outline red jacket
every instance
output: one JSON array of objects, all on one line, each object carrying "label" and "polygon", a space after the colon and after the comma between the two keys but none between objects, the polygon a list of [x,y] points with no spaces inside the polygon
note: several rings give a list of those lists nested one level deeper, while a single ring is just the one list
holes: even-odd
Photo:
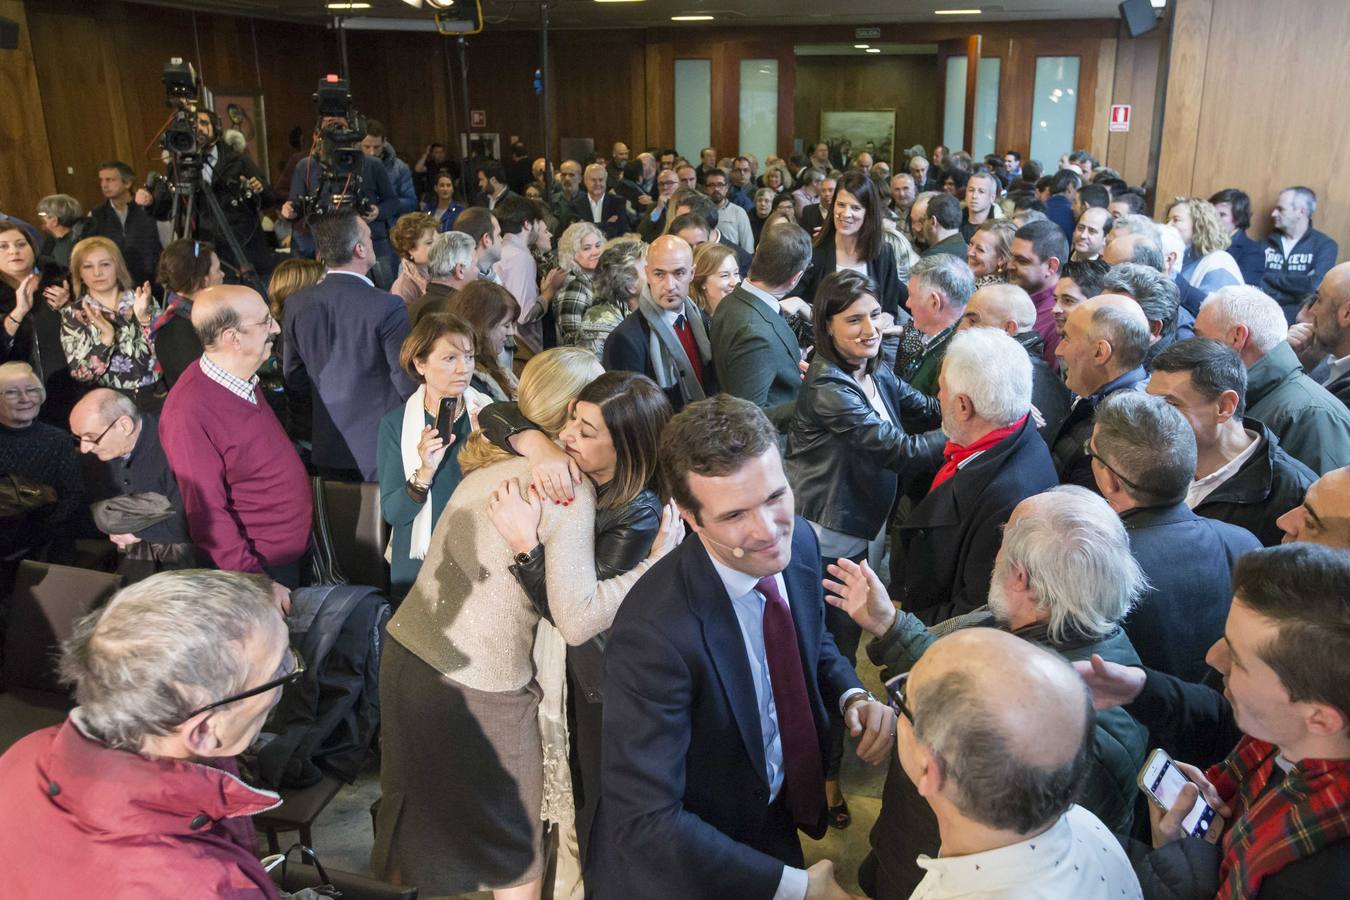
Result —
[{"label": "red jacket", "polygon": [[220,759],[216,766],[180,760],[153,759],[107,747],[85,736],[74,723],[78,710],[65,723],[27,735],[0,758],[0,896],[19,898],[96,896],[111,898],[276,898],[279,892],[258,861],[250,816],[280,805],[278,794],[253,788],[239,780],[233,759]]}]

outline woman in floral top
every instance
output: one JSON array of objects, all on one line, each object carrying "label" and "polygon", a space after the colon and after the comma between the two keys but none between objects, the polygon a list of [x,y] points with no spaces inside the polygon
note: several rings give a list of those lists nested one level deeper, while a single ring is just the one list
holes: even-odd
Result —
[{"label": "woman in floral top", "polygon": [[140,405],[152,402],[160,379],[160,368],[148,333],[157,309],[148,282],[133,290],[127,267],[116,244],[107,238],[93,237],[80,241],[71,253],[71,278],[75,299],[61,310],[61,342],[72,375],[76,380],[126,392]]}]

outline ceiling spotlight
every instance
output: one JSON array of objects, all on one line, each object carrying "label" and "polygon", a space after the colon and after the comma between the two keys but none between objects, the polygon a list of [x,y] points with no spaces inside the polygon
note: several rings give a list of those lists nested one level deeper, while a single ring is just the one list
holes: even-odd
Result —
[{"label": "ceiling spotlight", "polygon": [[335,11],[352,10],[362,10],[371,8],[370,2],[334,2],[326,4],[326,9]]},{"label": "ceiling spotlight", "polygon": [[711,15],[677,15],[671,17],[671,21],[682,22],[712,21],[715,17]]},{"label": "ceiling spotlight", "polygon": [[947,9],[935,10],[935,15],[978,15],[982,13],[982,10],[977,8],[966,8],[962,9]]},{"label": "ceiling spotlight", "polygon": [[853,45],[855,49],[865,50],[869,48],[870,45],[863,43],[865,44],[857,44]]},{"label": "ceiling spotlight", "polygon": [[871,53],[878,53],[878,54],[882,52],[880,48],[869,48],[864,52]]}]

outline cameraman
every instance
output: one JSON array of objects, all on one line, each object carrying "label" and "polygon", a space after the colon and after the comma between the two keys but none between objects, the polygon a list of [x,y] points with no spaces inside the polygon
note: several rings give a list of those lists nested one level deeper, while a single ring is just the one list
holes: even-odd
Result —
[{"label": "cameraman", "polygon": [[[321,118],[314,132],[311,153],[297,165],[290,184],[290,199],[282,207],[281,216],[296,223],[292,241],[292,255],[310,258],[315,256],[315,242],[304,222],[305,211],[301,198],[313,196],[325,180],[322,162],[323,130],[336,126],[345,131],[349,129],[347,117],[327,116]],[[399,198],[384,166],[379,159],[360,153],[360,184],[359,199],[366,207],[360,214],[370,225],[374,249],[377,259],[395,257],[387,232],[398,217]],[[379,266],[370,273],[376,285],[387,290],[392,283],[395,273],[383,271],[384,266]]]},{"label": "cameraman", "polygon": [[[247,153],[237,151],[221,139],[222,133],[217,115],[212,111],[200,109],[195,112],[196,133],[202,158],[202,185],[211,190],[223,213],[224,224],[234,236],[248,262],[252,265],[261,283],[266,283],[274,266],[274,256],[261,223],[262,210],[275,205],[277,201],[262,170]],[[239,269],[240,262],[203,201],[199,197],[194,205],[191,236],[213,244],[225,269]],[[154,213],[161,222],[170,218],[172,196],[169,186],[156,180]]]}]

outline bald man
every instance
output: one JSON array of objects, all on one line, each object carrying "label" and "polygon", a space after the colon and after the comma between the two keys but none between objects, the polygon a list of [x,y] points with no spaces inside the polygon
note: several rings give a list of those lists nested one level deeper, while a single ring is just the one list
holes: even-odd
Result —
[{"label": "bald man", "polygon": [[688,296],[688,288],[693,275],[693,254],[690,245],[678,235],[663,235],[653,242],[647,254],[646,275],[648,290],[640,297],[638,309],[628,315],[606,341],[602,360],[606,369],[639,372],[651,378],[665,391],[676,413],[689,403],[718,393],[709,337],[710,321]]},{"label": "bald man", "polygon": [[179,488],[160,442],[158,417],[139,411],[127,396],[115,390],[98,388],[85,395],[70,412],[70,429],[77,441],[80,452],[93,455],[108,468],[111,484],[119,496],[157,494],[167,501],[171,514],[167,519],[136,530],[121,527],[109,532],[109,538],[119,551],[119,571],[131,581],[139,580],[158,571],[193,567],[195,562],[187,521]]},{"label": "bald man", "polygon": [[1084,442],[1091,436],[1093,416],[1099,403],[1112,393],[1122,390],[1142,390],[1148,377],[1142,365],[1151,343],[1151,332],[1148,318],[1135,300],[1122,295],[1105,294],[1090,298],[1072,309],[1065,320],[1065,334],[1056,351],[1067,386],[1078,398],[1064,421],[1049,442],[1061,483],[1079,485],[1096,491],[1089,457],[1084,452]]},{"label": "bald man", "polygon": [[[1324,376],[1320,379],[1323,386],[1350,408],[1350,261],[1333,267],[1324,277],[1318,289],[1313,303],[1300,316],[1301,322],[1290,327],[1288,337],[1289,345],[1304,359],[1305,352],[1315,357],[1320,356],[1327,358],[1327,368]],[[1314,377],[1322,373],[1310,367]]]},{"label": "bald man", "polygon": [[988,629],[967,629],[937,641],[896,691],[908,712],[897,723],[897,754],[902,768],[936,815],[943,855],[918,861],[926,873],[914,896],[951,896],[960,888],[962,896],[1076,897],[1142,897],[1139,884],[1121,845],[1095,815],[1075,803],[1075,785],[1089,768],[1088,734],[1092,707],[1081,680],[1063,659],[1013,635]]},{"label": "bald man", "polygon": [[995,284],[979,289],[971,296],[957,330],[973,327],[988,327],[1002,330],[1020,343],[1031,358],[1033,378],[1032,402],[1040,412],[1045,424],[1038,429],[1043,438],[1053,435],[1069,412],[1072,396],[1065,384],[1044,360],[1044,339],[1034,327],[1037,313],[1034,302],[1023,288],[1010,284]]},{"label": "bald man", "polygon": [[582,179],[584,191],[578,194],[572,201],[573,221],[589,222],[600,228],[608,240],[619,237],[631,230],[632,224],[625,199],[607,192],[609,173],[603,165],[591,164],[584,171]]},{"label": "bald man", "polygon": [[279,328],[262,297],[247,286],[219,285],[194,296],[192,323],[205,348],[201,357],[188,366],[170,391],[162,412],[159,429],[165,455],[179,485],[192,541],[203,563],[225,570],[266,574],[287,587],[298,587],[300,572],[299,562],[308,547],[312,505],[308,476],[294,446],[262,394],[256,372],[268,358]]}]

